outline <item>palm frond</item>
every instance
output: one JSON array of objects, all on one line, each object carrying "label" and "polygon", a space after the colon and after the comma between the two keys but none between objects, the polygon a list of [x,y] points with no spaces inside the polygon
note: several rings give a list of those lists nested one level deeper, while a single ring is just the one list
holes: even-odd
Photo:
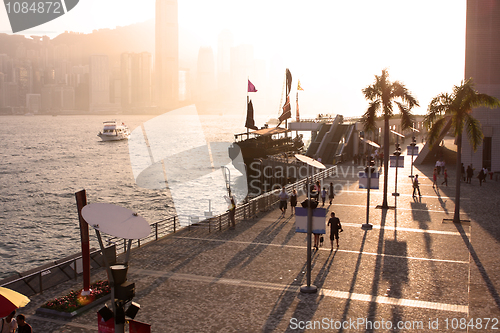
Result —
[{"label": "palm frond", "polygon": [[481,125],[480,122],[469,114],[466,114],[465,119],[465,128],[469,141],[471,144],[474,151],[476,151],[478,146],[482,144],[482,143],[484,136],[481,129]]},{"label": "palm frond", "polygon": [[443,93],[433,98],[430,103],[428,107],[428,112],[424,118],[424,124],[429,128],[431,127],[434,121],[440,118],[447,113],[451,112],[452,97],[447,93]]},{"label": "palm frond", "polygon": [[407,104],[410,109],[416,106],[420,106],[418,101],[405,86],[401,82],[397,81],[396,81],[392,83],[391,91],[392,91],[391,95],[394,99],[396,97],[401,98],[401,100]]},{"label": "palm frond", "polygon": [[376,100],[369,104],[370,105],[365,113],[362,118],[362,121],[364,126],[364,130],[368,132],[373,131],[376,129],[376,114],[377,112],[380,108],[380,100]]},{"label": "palm frond", "polygon": [[428,133],[427,140],[430,146],[431,150],[434,144],[438,139],[441,133],[443,126],[446,124],[447,120],[446,118],[441,118],[433,123],[432,127],[429,129]]},{"label": "palm frond", "polygon": [[399,109],[401,117],[401,126],[403,130],[410,128],[413,126],[414,118],[409,108],[400,102],[399,101],[395,101],[395,102]]},{"label": "palm frond", "polygon": [[379,98],[380,94],[378,89],[374,84],[363,89],[362,90],[363,93],[366,99],[372,101],[377,98]]},{"label": "palm frond", "polygon": [[491,108],[491,109],[500,107],[500,102],[497,98],[490,96],[486,94],[478,93],[474,99],[471,104],[472,107],[481,107],[479,106],[486,107]]}]

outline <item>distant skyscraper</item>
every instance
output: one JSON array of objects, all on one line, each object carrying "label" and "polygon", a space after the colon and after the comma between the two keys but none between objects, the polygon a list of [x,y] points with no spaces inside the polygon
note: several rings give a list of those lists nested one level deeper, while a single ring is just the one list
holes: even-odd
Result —
[{"label": "distant skyscraper", "polygon": [[[467,0],[466,39],[465,74],[465,79],[473,78],[477,90],[500,99],[500,2],[496,0]],[[500,171],[500,152],[492,147],[500,147],[500,109],[477,108],[473,110],[473,116],[481,122],[484,136],[484,142],[475,153],[468,142],[467,135],[463,135],[462,161],[465,166],[472,164],[476,170],[482,167],[488,168],[492,171]]]},{"label": "distant skyscraper", "polygon": [[121,86],[122,106],[127,108],[134,107],[147,107],[151,105],[151,54],[147,52],[144,52],[139,54],[131,53],[123,53],[121,56]]},{"label": "distant skyscraper", "polygon": [[213,52],[211,47],[200,47],[198,56],[197,75],[197,100],[205,102],[213,99],[216,84],[215,75],[215,68],[214,57]]},{"label": "distant skyscraper", "polygon": [[165,108],[176,108],[179,98],[179,88],[178,79],[179,75],[178,56],[178,9],[177,0],[156,0],[155,44],[155,72],[156,84],[155,88],[156,94],[156,99],[158,106]]},{"label": "distant skyscraper", "polygon": [[226,29],[221,32],[218,37],[217,62],[217,88],[223,93],[227,92],[231,84],[231,49],[233,45],[233,37],[230,31]]},{"label": "distant skyscraper", "polygon": [[90,73],[89,96],[90,100],[89,103],[90,111],[102,111],[109,107],[110,100],[109,83],[110,76],[109,65],[109,60],[107,55],[92,55],[90,58]]},{"label": "distant skyscraper", "polygon": [[0,109],[4,107],[5,105],[5,73],[4,75],[1,71],[0,74]]},{"label": "distant skyscraper", "polygon": [[246,100],[247,88],[248,84],[246,79],[254,77],[254,51],[252,45],[242,44],[231,48],[230,69],[231,67],[231,95],[236,101]]}]

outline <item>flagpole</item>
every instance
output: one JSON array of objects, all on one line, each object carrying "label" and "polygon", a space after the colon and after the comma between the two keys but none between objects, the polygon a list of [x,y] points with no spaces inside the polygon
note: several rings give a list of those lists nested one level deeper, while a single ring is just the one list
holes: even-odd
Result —
[{"label": "flagpole", "polygon": [[[250,82],[249,80],[249,76],[247,76],[247,113],[248,111],[248,106],[250,101],[249,99],[249,95],[248,82]],[[249,139],[249,127],[247,127],[247,139]]]},{"label": "flagpole", "polygon": [[[296,122],[299,122],[299,110],[298,95],[298,91],[297,89],[296,96]],[[296,132],[296,136],[298,136],[298,129]]]}]

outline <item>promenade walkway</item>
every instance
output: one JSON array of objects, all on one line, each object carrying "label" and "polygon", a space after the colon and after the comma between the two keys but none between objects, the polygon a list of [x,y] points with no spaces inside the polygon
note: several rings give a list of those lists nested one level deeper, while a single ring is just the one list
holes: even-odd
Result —
[{"label": "promenade walkway", "polygon": [[[366,190],[358,189],[357,170],[350,164],[339,165],[338,176],[326,180],[335,184],[338,193],[329,209],[341,219],[344,231],[340,236],[340,247],[330,252],[329,231],[321,248],[312,255],[312,283],[318,287],[318,294],[302,294],[299,290],[306,280],[306,235],[295,233],[293,217],[288,210],[284,219],[277,208],[252,219],[237,222],[236,230],[208,231],[204,229],[184,230],[134,250],[131,257],[129,280],[135,282],[137,290],[134,300],[142,306],[135,320],[151,324],[153,332],[299,332],[304,331],[363,332],[448,332],[487,331],[500,328],[500,258],[500,227],[498,221],[500,202],[500,183],[488,180],[481,188],[477,180],[471,185],[462,183],[462,219],[470,219],[470,224],[443,223],[443,219],[453,217],[455,185],[454,167],[450,168],[448,187],[432,188],[432,166],[415,167],[421,182],[422,199],[414,200],[411,196],[410,166],[407,159],[405,168],[399,170],[397,208],[388,210],[375,209],[382,202],[383,176],[378,190],[371,190],[370,221],[375,227],[367,231],[360,229],[366,218]],[[81,287],[81,282],[70,281],[35,297],[24,310],[35,332],[97,332],[96,308],[71,320],[58,319],[34,314],[37,307],[50,298]],[[394,192],[394,167],[389,176],[389,193]],[[105,278],[105,271],[93,272],[92,280]],[[394,205],[395,198],[389,194],[389,204]],[[469,326],[471,318],[475,326]],[[482,329],[478,329],[481,318]]]}]

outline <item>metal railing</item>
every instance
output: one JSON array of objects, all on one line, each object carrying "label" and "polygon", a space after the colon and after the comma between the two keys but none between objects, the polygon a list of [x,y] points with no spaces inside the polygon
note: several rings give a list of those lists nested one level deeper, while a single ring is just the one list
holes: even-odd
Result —
[{"label": "metal railing", "polygon": [[[182,217],[174,216],[155,222],[151,224],[152,231],[146,238],[132,241],[132,248],[137,248],[145,244],[156,241],[165,236],[175,233],[181,229],[206,228],[209,232],[219,230],[219,231],[229,225],[229,214],[226,212],[216,216],[208,218],[197,223],[186,225],[180,221]],[[43,276],[49,274],[52,270],[61,271],[67,276],[67,280],[74,279],[76,280],[78,275],[77,262],[82,260],[82,256],[80,255],[48,267],[44,266],[39,271],[14,279],[10,279],[1,285],[1,287],[17,286],[21,283],[29,288],[34,294],[43,293],[44,289]],[[249,200],[249,201],[236,207],[235,216],[236,220],[245,220],[256,217],[259,212],[269,211],[275,205],[279,202],[279,197],[280,189],[276,189]],[[116,254],[124,254],[126,246],[126,240],[115,237],[106,238],[107,246],[115,246]],[[336,165],[318,173],[312,175],[312,183],[329,177],[337,173]],[[295,188],[300,193],[305,187],[307,179],[305,178],[292,184],[285,185],[285,190],[290,195]],[[102,253],[99,249],[91,252],[91,257],[97,264],[102,265],[94,258]],[[33,286],[33,281],[36,281],[35,286]]]}]

